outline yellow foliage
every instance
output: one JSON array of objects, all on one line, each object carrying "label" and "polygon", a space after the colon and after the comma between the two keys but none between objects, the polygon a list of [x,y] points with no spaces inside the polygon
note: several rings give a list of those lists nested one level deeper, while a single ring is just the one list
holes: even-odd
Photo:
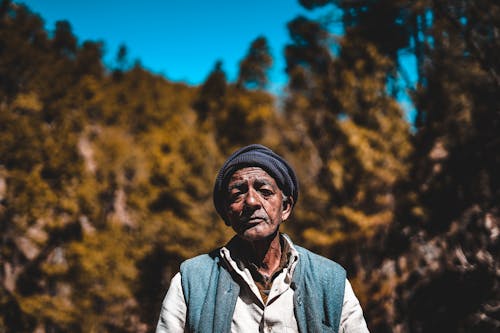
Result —
[{"label": "yellow foliage", "polygon": [[389,141],[378,133],[372,130],[358,126],[349,120],[341,122],[341,126],[348,135],[349,144],[356,150],[357,159],[361,164],[366,172],[373,174],[378,181],[382,181],[389,186],[402,176],[407,172],[407,167],[405,161],[410,151],[409,144],[399,146],[397,154],[391,154],[392,147],[395,143]]},{"label": "yellow foliage", "polygon": [[59,325],[63,327],[70,324],[74,319],[77,310],[75,309],[74,304],[70,302],[68,298],[64,296],[54,296],[46,294],[42,294],[29,297],[19,297],[19,304],[23,312],[41,320],[49,321],[58,323]]},{"label": "yellow foliage", "polygon": [[16,96],[15,100],[13,102],[11,107],[14,109],[18,109],[37,112],[41,111],[43,107],[43,103],[40,100],[38,95],[34,92],[30,92],[24,94],[22,93]]},{"label": "yellow foliage", "polygon": [[330,247],[346,239],[346,235],[342,231],[338,230],[333,231],[329,232],[321,231],[317,229],[313,228],[304,229],[303,236],[307,244],[317,247],[317,246],[322,247]]},{"label": "yellow foliage", "polygon": [[350,207],[344,206],[335,211],[335,215],[353,225],[364,233],[368,235],[373,234],[378,226],[386,225],[392,221],[393,215],[392,210],[385,210],[375,214],[367,214],[359,210],[354,209]]}]

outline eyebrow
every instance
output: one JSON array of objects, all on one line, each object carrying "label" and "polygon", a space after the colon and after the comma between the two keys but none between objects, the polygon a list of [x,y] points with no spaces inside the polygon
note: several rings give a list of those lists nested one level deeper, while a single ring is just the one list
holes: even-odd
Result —
[{"label": "eyebrow", "polygon": [[233,183],[234,184],[228,186],[228,191],[232,191],[230,190],[238,188],[240,187],[247,183],[244,181],[240,181]]},{"label": "eyebrow", "polygon": [[[264,185],[268,185],[274,188],[275,186],[272,182],[266,179],[261,179],[259,178],[254,181],[254,184],[261,186]],[[244,180],[241,181],[236,181],[232,184],[228,186],[228,191],[230,191],[233,189],[239,188],[248,183]]]},{"label": "eyebrow", "polygon": [[261,185],[268,185],[272,187],[276,186],[271,181],[264,179],[256,179],[255,182],[256,184]]}]

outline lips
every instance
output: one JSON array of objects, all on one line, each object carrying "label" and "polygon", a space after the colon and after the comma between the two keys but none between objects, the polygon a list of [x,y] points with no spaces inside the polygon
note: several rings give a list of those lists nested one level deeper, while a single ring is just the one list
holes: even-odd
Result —
[{"label": "lips", "polygon": [[253,216],[251,217],[244,217],[240,218],[240,225],[245,229],[251,228],[263,222],[267,221],[268,220],[264,217],[257,216]]},{"label": "lips", "polygon": [[250,217],[243,217],[241,220],[241,222],[246,223],[259,223],[263,221],[266,221],[266,218],[264,217],[256,216],[252,216]]}]

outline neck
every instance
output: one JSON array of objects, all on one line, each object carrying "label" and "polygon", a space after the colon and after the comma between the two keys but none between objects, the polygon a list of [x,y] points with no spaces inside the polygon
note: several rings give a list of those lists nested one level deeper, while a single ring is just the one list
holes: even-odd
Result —
[{"label": "neck", "polygon": [[280,235],[277,230],[273,235],[265,239],[256,241],[245,241],[249,246],[252,252],[253,262],[258,268],[258,270],[261,274],[269,276],[279,267],[281,258],[281,250]]}]

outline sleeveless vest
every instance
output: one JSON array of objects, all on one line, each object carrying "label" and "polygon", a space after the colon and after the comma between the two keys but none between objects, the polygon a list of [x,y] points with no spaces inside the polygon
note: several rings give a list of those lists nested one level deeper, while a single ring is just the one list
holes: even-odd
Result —
[{"label": "sleeveless vest", "polygon": [[[201,255],[183,262],[180,267],[182,287],[187,307],[186,326],[189,332],[204,333],[210,332],[219,333],[229,333],[231,329],[231,323],[240,288],[231,275],[225,268],[219,255],[219,249],[207,254]],[[291,286],[294,290],[294,312],[300,332],[333,332],[338,333],[344,295],[346,272],[339,264],[311,252],[301,247],[294,245],[299,254],[299,259],[292,278]]]}]

